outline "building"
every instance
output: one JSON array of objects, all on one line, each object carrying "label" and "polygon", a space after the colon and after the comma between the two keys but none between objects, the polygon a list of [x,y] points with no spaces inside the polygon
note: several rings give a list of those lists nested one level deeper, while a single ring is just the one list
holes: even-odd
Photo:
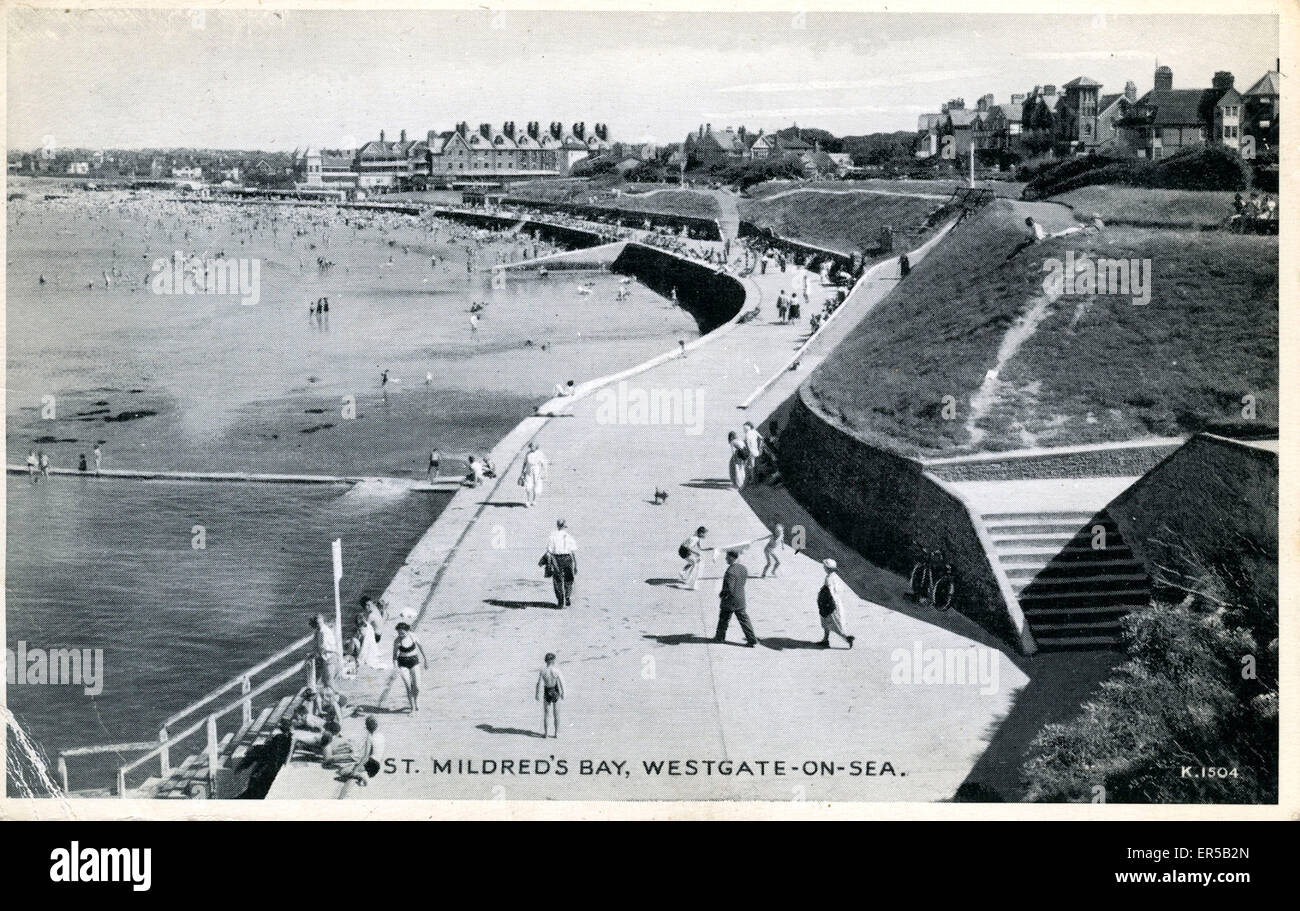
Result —
[{"label": "building", "polygon": [[700,125],[698,130],[687,135],[684,145],[687,155],[693,157],[702,166],[709,167],[725,164],[742,164],[749,159],[749,148],[745,141],[745,132],[743,126],[738,133],[729,127],[723,130],[715,130],[710,123]]},{"label": "building", "polygon": [[1174,89],[1172,70],[1166,66],[1156,68],[1153,89],[1138,99],[1116,123],[1120,141],[1138,156],[1158,160],[1188,148],[1212,142],[1223,144],[1235,149],[1241,149],[1243,118],[1249,119],[1245,111],[1245,99],[1233,87],[1233,75],[1225,71],[1216,72],[1211,88]]},{"label": "building", "polygon": [[1069,143],[1072,149],[1077,152],[1094,150],[1097,146],[1098,126],[1102,84],[1086,76],[1079,76],[1064,85],[1064,94],[1058,101],[1056,109],[1058,141]]},{"label": "building", "polygon": [[803,155],[814,150],[813,147],[801,139],[797,135],[789,137],[782,136],[778,133],[766,134],[761,130],[749,147],[749,157],[753,160],[772,158],[779,158],[788,154]]},{"label": "building", "polygon": [[1280,75],[1279,71],[1269,71],[1242,94],[1243,100],[1243,115],[1242,128],[1246,134],[1254,138],[1257,150],[1276,149],[1279,141]]},{"label": "building", "polygon": [[1101,95],[1098,104],[1098,113],[1096,123],[1095,150],[1101,153],[1118,153],[1126,151],[1120,137],[1118,123],[1137,101],[1136,86],[1132,81],[1127,81],[1123,93]]},{"label": "building", "polygon": [[362,189],[395,190],[412,188],[418,176],[428,177],[427,146],[424,141],[411,141],[407,139],[406,131],[402,129],[398,142],[388,142],[382,130],[378,140],[365,143],[357,152],[355,166],[357,174],[357,187]]}]

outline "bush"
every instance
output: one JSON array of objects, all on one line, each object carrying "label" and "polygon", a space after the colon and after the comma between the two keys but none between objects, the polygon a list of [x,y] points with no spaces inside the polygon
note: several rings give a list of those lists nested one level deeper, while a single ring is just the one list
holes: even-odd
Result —
[{"label": "bush", "polygon": [[1254,180],[1251,168],[1236,152],[1224,146],[1215,144],[1192,147],[1156,162],[1137,158],[1116,159],[1098,156],[1078,156],[1061,161],[1057,166],[1040,169],[1024,188],[1024,199],[1036,199],[1059,195],[1086,186],[1101,184],[1116,184],[1149,188],[1200,191],[1234,191],[1248,189]]}]

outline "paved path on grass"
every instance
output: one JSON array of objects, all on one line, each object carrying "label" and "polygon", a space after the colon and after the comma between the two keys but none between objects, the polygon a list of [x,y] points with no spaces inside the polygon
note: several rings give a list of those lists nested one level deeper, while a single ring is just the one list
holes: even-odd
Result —
[{"label": "paved path on grass", "polygon": [[[419,715],[407,715],[401,682],[380,671],[354,682],[349,695],[378,715],[395,769],[362,788],[341,785],[318,766],[296,763],[281,771],[270,797],[420,798],[936,800],[949,799],[978,759],[1025,677],[997,648],[851,595],[846,620],[857,647],[823,650],[814,600],[823,575],[815,560],[786,551],[782,576],[761,580],[761,544],[746,551],[749,609],[762,645],[745,649],[733,621],[728,644],[712,644],[722,561],[707,564],[697,592],[676,588],[677,545],[700,523],[718,545],[758,538],[769,531],[726,479],[727,434],[751,414],[736,407],[770,372],[781,368],[802,340],[803,327],[772,323],[774,297],[790,278],[778,272],[746,280],[752,299],[762,298],[763,318],[720,330],[708,343],[625,381],[624,402],[638,393],[666,392],[696,406],[675,423],[647,424],[620,418],[614,389],[574,401],[566,416],[525,420],[497,449],[513,453],[533,438],[551,460],[551,483],[536,509],[524,509],[512,460],[495,486],[459,493],[390,587],[386,644],[399,611],[418,614],[417,633],[431,658]],[[537,563],[556,518],[565,517],[579,545],[579,572],[571,609],[557,610]],[[556,651],[568,687],[559,739],[540,739],[541,706],[533,700],[534,681],[546,651]],[[983,670],[986,685],[936,681],[922,671],[947,667]],[[894,283],[882,275],[854,299],[864,314]],[[670,493],[663,507],[650,502],[656,486]],[[347,733],[357,737],[360,722],[351,719]],[[772,402],[789,393],[774,388]]]}]

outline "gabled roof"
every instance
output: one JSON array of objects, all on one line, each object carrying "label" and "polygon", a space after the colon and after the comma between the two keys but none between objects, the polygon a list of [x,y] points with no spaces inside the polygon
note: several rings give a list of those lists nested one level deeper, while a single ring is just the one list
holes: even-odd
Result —
[{"label": "gabled roof", "polygon": [[1019,104],[1004,103],[1006,104],[996,104],[994,107],[1004,119],[1011,123],[1018,123],[1022,121],[1023,113],[1023,106]]},{"label": "gabled roof", "polygon": [[1099,88],[1103,85],[1087,76],[1080,76],[1066,83],[1063,87],[1067,89],[1072,88],[1087,88],[1092,87]]},{"label": "gabled roof", "polygon": [[1280,95],[1280,73],[1273,71],[1269,71],[1259,80],[1242,94],[1246,96],[1271,95]]},{"label": "gabled roof", "polygon": [[1098,104],[1098,115],[1104,113],[1108,110],[1120,99],[1125,97],[1123,93],[1118,93],[1114,94],[1109,94],[1101,95]]},{"label": "gabled roof", "polygon": [[1140,98],[1138,102],[1139,106],[1151,108],[1155,112],[1152,122],[1153,126],[1198,125],[1202,124],[1201,109],[1202,103],[1207,94],[1215,94],[1213,89],[1175,89],[1171,90],[1152,90]]},{"label": "gabled roof", "polygon": [[961,127],[969,127],[977,117],[977,111],[966,109],[955,109],[948,112],[948,116],[951,121],[954,128]]}]

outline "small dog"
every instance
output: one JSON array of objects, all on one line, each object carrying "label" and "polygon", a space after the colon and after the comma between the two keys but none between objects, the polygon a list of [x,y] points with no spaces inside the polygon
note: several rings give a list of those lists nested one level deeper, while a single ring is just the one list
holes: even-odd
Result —
[{"label": "small dog", "polygon": [[654,495],[654,505],[658,506],[663,504],[668,499],[668,493],[662,489],[656,488]]}]

